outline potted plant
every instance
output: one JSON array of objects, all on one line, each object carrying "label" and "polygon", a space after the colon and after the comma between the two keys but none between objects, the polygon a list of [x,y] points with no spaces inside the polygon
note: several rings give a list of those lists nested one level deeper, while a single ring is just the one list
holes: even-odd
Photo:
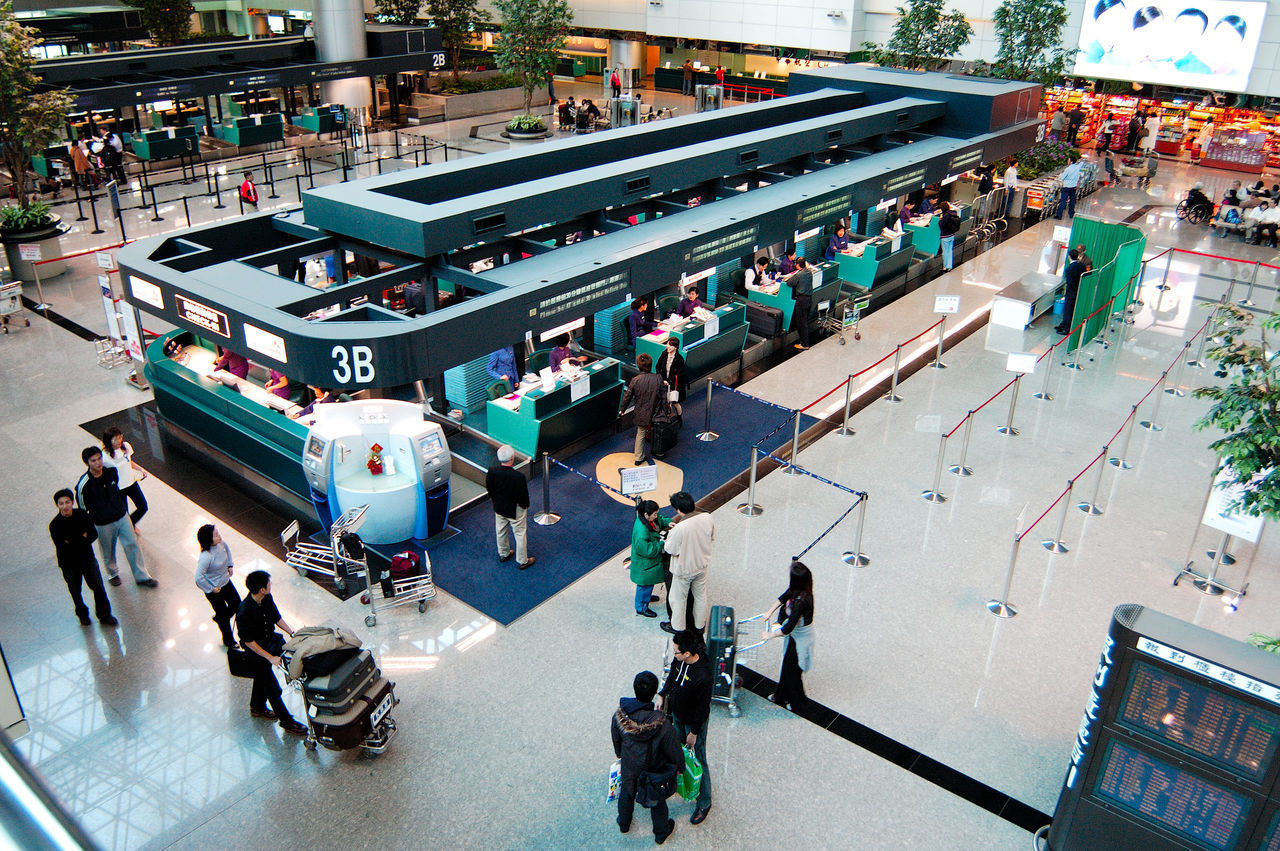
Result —
[{"label": "potted plant", "polygon": [[[33,272],[30,262],[20,260],[18,244],[41,243],[43,256],[49,258],[62,255],[57,239],[65,230],[58,216],[51,213],[49,207],[31,196],[27,171],[32,153],[42,150],[58,138],[58,132],[74,100],[67,91],[37,92],[40,83],[33,50],[41,42],[34,29],[23,26],[13,15],[11,0],[0,0],[0,90],[5,94],[0,99],[0,158],[10,178],[12,202],[0,208],[0,241],[4,244],[14,278],[28,280]],[[59,263],[57,268],[41,267],[41,275],[48,276],[59,274],[64,268]]]},{"label": "potted plant", "polygon": [[554,70],[559,52],[565,45],[573,18],[573,11],[566,0],[494,0],[493,4],[501,16],[501,28],[496,59],[499,67],[515,76],[524,90],[523,113],[515,116],[508,125],[504,135],[514,138],[535,138],[547,133],[545,120],[533,114],[533,94]]},{"label": "potted plant", "polygon": [[540,138],[545,137],[548,131],[547,125],[541,116],[529,114],[521,114],[513,117],[506,125],[504,135],[513,138]]}]

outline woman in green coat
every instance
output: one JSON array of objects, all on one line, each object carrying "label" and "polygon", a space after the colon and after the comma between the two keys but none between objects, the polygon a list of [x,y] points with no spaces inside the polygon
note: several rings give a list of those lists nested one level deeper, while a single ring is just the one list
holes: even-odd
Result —
[{"label": "woman in green coat", "polygon": [[654,585],[664,581],[662,558],[663,543],[660,533],[669,527],[671,521],[660,514],[658,504],[651,500],[644,500],[637,504],[637,516],[633,526],[630,569],[630,578],[637,586],[635,597],[635,610],[637,615],[651,618],[658,617],[649,607]]}]

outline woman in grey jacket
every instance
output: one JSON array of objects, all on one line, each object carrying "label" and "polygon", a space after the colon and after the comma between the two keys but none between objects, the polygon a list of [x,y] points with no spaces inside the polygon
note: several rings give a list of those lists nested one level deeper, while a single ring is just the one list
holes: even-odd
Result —
[{"label": "woman in grey jacket", "polygon": [[214,525],[207,524],[197,529],[197,541],[201,549],[195,577],[196,584],[205,595],[214,611],[213,619],[221,632],[224,645],[229,648],[237,646],[229,624],[241,605],[241,598],[232,583],[233,560],[228,548]]}]

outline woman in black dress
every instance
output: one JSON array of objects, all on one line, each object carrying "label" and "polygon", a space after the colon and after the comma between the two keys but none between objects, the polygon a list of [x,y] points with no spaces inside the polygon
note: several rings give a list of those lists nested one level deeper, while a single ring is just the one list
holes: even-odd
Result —
[{"label": "woman in black dress", "polygon": [[669,336],[666,341],[666,346],[664,352],[658,359],[656,371],[666,382],[670,391],[674,391],[677,395],[672,402],[673,409],[677,416],[682,416],[682,404],[686,395],[686,367],[684,359],[679,353],[679,342],[676,338]]},{"label": "woman in black dress", "polygon": [[789,588],[778,598],[778,603],[766,614],[766,622],[777,612],[777,623],[761,635],[765,639],[782,636],[785,643],[777,690],[770,700],[800,715],[804,712],[808,704],[801,673],[811,668],[814,637],[812,626],[814,613],[812,572],[802,562],[793,561],[790,568]]}]

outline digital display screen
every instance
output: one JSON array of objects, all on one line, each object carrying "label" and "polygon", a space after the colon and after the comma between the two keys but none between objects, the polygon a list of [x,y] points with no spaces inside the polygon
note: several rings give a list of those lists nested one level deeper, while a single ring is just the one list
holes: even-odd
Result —
[{"label": "digital display screen", "polygon": [[1262,851],[1280,851],[1280,818],[1280,810],[1272,816],[1264,842],[1259,846]]},{"label": "digital display screen", "polygon": [[1150,735],[1260,783],[1267,772],[1280,740],[1280,716],[1147,663],[1135,662],[1117,720],[1123,725]]},{"label": "digital display screen", "polygon": [[1239,92],[1246,88],[1267,10],[1266,2],[1232,2],[1228,0],[1186,0],[1175,4],[1109,0],[1086,0],[1075,70],[1076,75]]},{"label": "digital display screen", "polygon": [[428,457],[443,450],[443,445],[439,435],[433,433],[420,439],[420,448],[421,452],[424,457]]},{"label": "digital display screen", "polygon": [[1249,800],[1244,796],[1230,791],[1121,742],[1112,740],[1107,746],[1105,757],[1094,788],[1094,795],[1151,821],[1172,832],[1213,848],[1225,849],[1234,846],[1248,815]]},{"label": "digital display screen", "polygon": [[322,459],[324,450],[327,444],[326,440],[320,437],[314,435],[309,438],[306,451],[307,455],[317,459]]}]

